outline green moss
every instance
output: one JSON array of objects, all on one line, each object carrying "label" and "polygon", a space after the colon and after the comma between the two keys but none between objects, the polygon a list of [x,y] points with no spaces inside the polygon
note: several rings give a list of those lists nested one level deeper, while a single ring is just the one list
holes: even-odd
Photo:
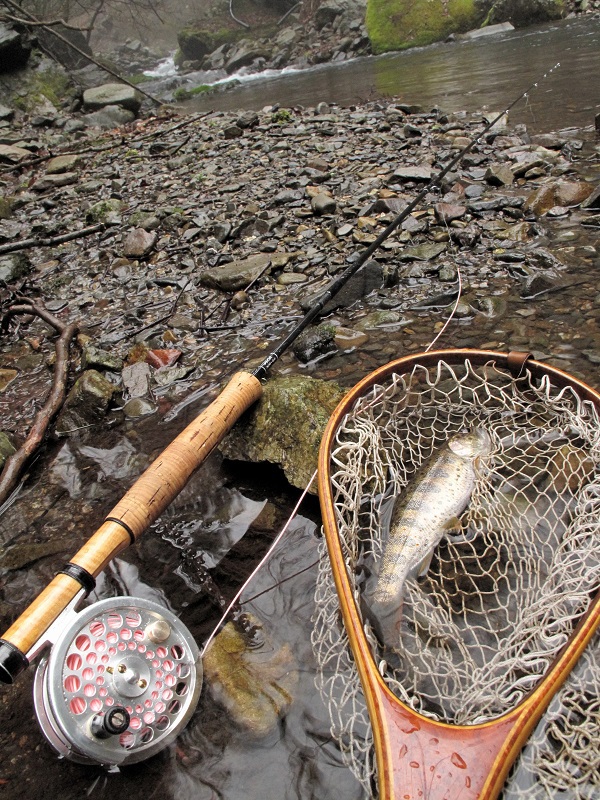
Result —
[{"label": "green moss", "polygon": [[73,87],[66,73],[60,69],[49,68],[42,70],[38,70],[30,74],[19,91],[19,95],[13,99],[14,105],[21,110],[27,112],[31,111],[42,102],[44,98],[49,101],[57,108],[61,105],[61,102],[72,95]]},{"label": "green moss", "polygon": [[444,40],[449,34],[463,32],[479,26],[480,13],[476,6],[476,0],[367,0],[366,24],[373,52],[378,53],[425,45]]},{"label": "green moss", "polygon": [[142,73],[136,75],[128,76],[129,82],[135,85],[138,85],[154,80],[149,76]]},{"label": "green moss", "polygon": [[176,102],[184,102],[198,95],[209,94],[213,94],[228,90],[239,84],[239,80],[234,79],[214,85],[201,85],[190,89],[178,88],[174,93],[173,97]]},{"label": "green moss", "polygon": [[178,88],[174,93],[174,99],[179,102],[182,102],[191,98],[194,96],[210,92],[214,87],[207,85],[201,85],[190,89]]},{"label": "green moss", "polygon": [[273,123],[280,124],[285,124],[290,123],[293,119],[292,113],[287,109],[279,109],[272,113],[271,119]]}]

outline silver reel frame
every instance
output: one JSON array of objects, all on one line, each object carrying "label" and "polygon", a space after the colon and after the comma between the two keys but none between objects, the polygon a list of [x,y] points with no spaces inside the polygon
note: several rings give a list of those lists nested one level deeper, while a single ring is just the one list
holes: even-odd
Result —
[{"label": "silver reel frame", "polygon": [[80,599],[79,595],[56,623],[63,622],[52,638],[52,647],[39,663],[34,680],[34,705],[39,724],[48,742],[60,755],[78,763],[117,766],[135,763],[151,757],[170,744],[184,728],[195,710],[202,686],[202,665],[198,646],[189,632],[172,612],[157,603],[134,597],[114,597],[92,604],[76,613],[75,606]]}]

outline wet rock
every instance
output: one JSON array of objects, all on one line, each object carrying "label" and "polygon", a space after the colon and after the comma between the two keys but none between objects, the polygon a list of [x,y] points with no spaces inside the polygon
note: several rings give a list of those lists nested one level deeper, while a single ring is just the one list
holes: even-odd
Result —
[{"label": "wet rock", "polygon": [[508,21],[495,24],[487,25],[485,27],[479,28],[463,33],[454,34],[453,38],[464,40],[468,40],[479,39],[483,37],[514,30],[514,26],[509,22]]},{"label": "wet rock", "polygon": [[421,165],[419,166],[409,166],[397,168],[387,182],[392,183],[415,181],[418,182],[430,182],[433,172],[429,165]]},{"label": "wet rock", "polygon": [[117,106],[127,110],[135,114],[139,112],[143,99],[142,95],[132,87],[125,84],[115,83],[110,83],[85,90],[83,94],[83,100],[84,106],[87,110],[94,111],[110,106]]},{"label": "wet rock", "polygon": [[343,350],[358,348],[367,343],[370,338],[366,332],[343,327],[337,327],[335,330],[335,343],[337,347]]},{"label": "wet rock", "polygon": [[410,247],[404,248],[400,256],[400,260],[405,261],[412,261],[416,260],[421,261],[429,261],[434,259],[446,250],[446,244],[442,242],[440,243],[426,243]]},{"label": "wet rock", "polygon": [[131,231],[127,234],[123,243],[123,255],[127,258],[132,258],[137,259],[146,257],[155,247],[158,237],[155,231],[148,232],[143,228],[138,228]]},{"label": "wet rock", "polygon": [[138,418],[150,415],[157,410],[157,404],[145,397],[133,397],[124,404],[123,411],[126,416],[130,418]]},{"label": "wet rock", "polygon": [[581,209],[594,209],[592,210],[600,209],[600,186],[597,186],[585,200],[581,204]]},{"label": "wet rock", "polygon": [[335,329],[329,325],[319,325],[305,331],[295,342],[292,349],[297,358],[304,363],[308,363],[317,359],[321,359],[333,355],[337,350],[334,339]]},{"label": "wet rock", "polygon": [[81,162],[81,156],[77,155],[64,155],[62,156],[56,156],[49,160],[46,169],[46,175],[51,175],[55,174],[72,172]]},{"label": "wet rock", "polygon": [[31,53],[32,45],[28,35],[18,31],[3,22],[0,22],[0,73],[15,71],[24,66],[27,62]]},{"label": "wet rock", "polygon": [[121,201],[117,199],[109,199],[105,200],[101,200],[91,206],[86,214],[86,220],[91,223],[119,224],[121,221],[121,212],[123,205]]},{"label": "wet rock", "polygon": [[100,369],[109,371],[120,372],[123,367],[123,360],[109,352],[89,343],[84,345],[82,352],[82,369]]},{"label": "wet rock", "polygon": [[507,307],[506,299],[496,296],[487,296],[485,297],[477,298],[475,305],[479,312],[490,318],[500,317],[505,314]]},{"label": "wet rock", "polygon": [[17,451],[9,435],[3,431],[0,431],[0,469],[2,469],[7,458]]},{"label": "wet rock", "polygon": [[450,224],[452,221],[460,219],[466,215],[466,207],[455,203],[442,202],[435,204],[434,209],[437,220],[441,223],[446,224]]},{"label": "wet rock", "polygon": [[528,277],[524,280],[520,292],[520,296],[524,299],[532,299],[549,291],[553,291],[560,286],[560,282],[554,275],[546,274],[537,274]]},{"label": "wet rock", "polygon": [[79,174],[75,172],[62,172],[55,174],[47,174],[32,185],[32,190],[40,193],[52,190],[64,186],[76,183],[79,178]]},{"label": "wet rock", "polygon": [[88,126],[109,129],[122,126],[132,122],[135,118],[135,113],[116,105],[108,105],[103,108],[86,115],[85,121]]},{"label": "wet rock", "polygon": [[0,256],[0,281],[6,283],[11,283],[24,277],[30,273],[32,269],[31,263],[28,257],[23,253],[14,253],[9,255]]},{"label": "wet rock", "polygon": [[77,380],[67,396],[64,406],[59,415],[55,428],[57,435],[66,435],[95,426],[103,424],[105,415],[115,390],[115,386],[96,370],[90,369],[85,371]]},{"label": "wet rock", "polygon": [[[245,415],[222,443],[220,449],[226,458],[255,462],[268,461],[281,467],[290,483],[298,488],[305,488],[315,470],[320,440],[328,420],[344,393],[336,384],[301,376],[288,376],[268,381],[264,388],[263,396],[252,410]],[[313,485],[311,492],[315,495],[317,490]]]},{"label": "wet rock", "polygon": [[231,300],[231,308],[235,310],[240,310],[244,308],[248,305],[250,301],[250,297],[246,291],[240,290],[234,294]]},{"label": "wet rock", "polygon": [[73,545],[72,541],[67,539],[61,539],[38,543],[17,544],[5,549],[0,550],[0,570],[18,570],[30,565],[43,558],[60,553],[69,551]]},{"label": "wet rock", "polygon": [[[373,291],[383,288],[389,280],[386,268],[375,260],[370,260],[363,265],[347,282],[332,299],[328,301],[321,313],[326,315],[339,308],[346,308],[363,299]],[[323,291],[310,295],[300,301],[301,307],[304,312],[308,311],[322,295]]]},{"label": "wet rock", "polygon": [[246,288],[250,283],[258,278],[265,270],[269,269],[272,257],[268,254],[260,253],[245,259],[238,260],[202,271],[200,275],[200,282],[207,287],[220,289],[224,291],[235,291]]},{"label": "wet rock", "polygon": [[335,199],[328,195],[323,193],[320,193],[311,198],[311,208],[316,215],[326,215],[335,213],[337,206]]},{"label": "wet rock", "polygon": [[399,312],[391,310],[378,310],[370,313],[355,325],[361,331],[377,330],[377,328],[394,327],[402,323],[407,322]]},{"label": "wet rock", "polygon": [[197,330],[199,326],[199,322],[191,317],[181,313],[179,313],[172,316],[169,321],[171,327],[175,329],[184,330],[192,332]]},{"label": "wet rock", "polygon": [[0,144],[0,162],[16,163],[24,159],[31,157],[32,152],[22,147],[4,144]]},{"label": "wet rock", "polygon": [[593,188],[589,183],[580,182],[553,181],[542,186],[527,197],[524,206],[524,211],[540,216],[557,206],[576,206],[584,202],[593,193]]},{"label": "wet rock", "polygon": [[170,348],[168,349],[156,349],[148,350],[146,354],[146,363],[157,369],[173,366],[178,361],[182,354],[182,351],[174,348]]},{"label": "wet rock", "polygon": [[491,165],[486,171],[484,178],[487,183],[494,186],[503,186],[512,184],[514,180],[514,174],[510,166],[503,164],[496,165]]},{"label": "wet rock", "polygon": [[453,282],[457,280],[457,271],[455,267],[451,265],[447,264],[440,268],[438,275],[438,279],[442,282]]},{"label": "wet rock", "polygon": [[239,726],[257,736],[264,736],[275,729],[293,701],[293,695],[298,679],[298,671],[289,644],[280,645],[269,635],[264,633],[261,622],[255,616],[247,614],[248,623],[258,632],[253,642],[230,621],[214,640],[203,659],[204,677],[214,698],[225,708]]},{"label": "wet rock", "polygon": [[122,377],[124,392],[129,398],[144,397],[148,395],[150,390],[151,370],[149,365],[139,360],[138,362],[125,366],[122,371]]}]

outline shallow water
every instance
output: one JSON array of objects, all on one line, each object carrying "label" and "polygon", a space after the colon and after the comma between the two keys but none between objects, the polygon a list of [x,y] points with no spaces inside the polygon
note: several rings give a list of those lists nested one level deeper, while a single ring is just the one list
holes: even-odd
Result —
[{"label": "shallow water", "polygon": [[[393,98],[399,102],[419,104],[427,109],[437,106],[448,112],[486,108],[502,110],[537,81],[540,86],[512,111],[510,117],[512,123],[524,122],[533,131],[593,124],[594,114],[600,110],[600,100],[597,77],[600,71],[600,20],[587,17],[549,24],[535,28],[498,34],[474,40],[439,44],[407,51],[266,76],[247,76],[237,89],[205,97],[199,96],[185,105],[192,110],[259,109],[270,104],[314,106],[320,102],[335,103],[346,106],[379,98]],[[541,77],[560,62],[560,68],[542,82]]]}]

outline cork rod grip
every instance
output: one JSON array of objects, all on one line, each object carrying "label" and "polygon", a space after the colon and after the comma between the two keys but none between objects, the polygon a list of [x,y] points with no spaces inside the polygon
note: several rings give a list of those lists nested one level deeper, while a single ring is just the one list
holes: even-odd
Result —
[{"label": "cork rod grip", "polygon": [[[92,576],[97,576],[114,557],[142,534],[157,518],[183,488],[194,471],[220,442],[242,414],[260,398],[262,391],[261,383],[251,373],[237,372],[218,397],[176,437],[141,476],[112,510],[102,525],[69,562],[84,570]],[[9,648],[14,661],[16,652],[24,655],[37,643],[49,626],[81,589],[81,584],[69,575],[59,574],[52,581],[3,635],[2,644]]]}]

